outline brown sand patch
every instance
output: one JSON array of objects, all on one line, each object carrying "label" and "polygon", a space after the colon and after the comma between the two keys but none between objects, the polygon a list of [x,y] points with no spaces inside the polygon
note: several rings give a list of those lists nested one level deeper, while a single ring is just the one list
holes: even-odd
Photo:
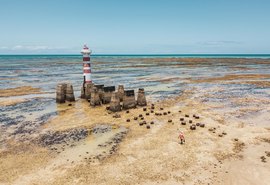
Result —
[{"label": "brown sand patch", "polygon": [[254,68],[247,67],[245,66],[240,66],[242,67],[238,66],[234,66],[230,67],[232,70],[239,71],[247,71],[254,70]]},{"label": "brown sand patch", "polygon": [[2,80],[16,80],[18,78],[0,78],[0,82]]},{"label": "brown sand patch", "polygon": [[42,93],[40,88],[36,88],[29,86],[20,86],[22,87],[12,88],[4,89],[0,89],[0,97],[18,96],[24,95],[35,94],[40,94]]},{"label": "brown sand patch", "polygon": [[[266,79],[270,78],[270,74],[239,74],[230,74],[228,75],[227,75],[219,77],[202,78],[198,79],[186,78],[186,80],[190,80],[191,83],[213,83],[223,81],[241,80],[259,79]],[[235,83],[239,83],[237,82],[232,82]]]},{"label": "brown sand patch", "polygon": [[14,105],[20,103],[22,103],[28,101],[27,99],[12,99],[8,100],[1,100],[0,102],[0,106],[9,106]]},{"label": "brown sand patch", "polygon": [[235,105],[239,106],[249,104],[258,104],[262,103],[266,104],[270,104],[270,99],[265,97],[257,97],[256,99],[250,95],[251,96],[246,96],[242,98],[239,97],[235,98],[235,97],[230,99],[230,101],[234,103]]},{"label": "brown sand patch", "polygon": [[177,81],[182,79],[184,78],[178,77],[163,78],[159,77],[141,77],[139,78],[138,79],[138,80],[153,81],[157,81],[163,83],[168,83]]},{"label": "brown sand patch", "polygon": [[236,82],[232,82],[232,84],[241,84],[254,85],[261,88],[269,88],[270,86],[270,81],[266,81],[263,80],[259,81],[246,81]]},{"label": "brown sand patch", "polygon": [[174,58],[170,57],[172,58],[141,58],[137,60],[135,59],[128,59],[126,60],[132,62],[140,60],[144,62],[145,63],[150,63],[162,65],[167,62],[178,62],[182,64],[197,65],[207,65],[211,64],[216,65],[231,64],[233,68],[233,66],[239,65],[260,64],[268,64],[269,66],[269,59],[258,59],[238,58]]},{"label": "brown sand patch", "polygon": [[245,146],[245,143],[240,141],[238,141],[234,143],[233,151],[236,153],[242,152]]},{"label": "brown sand patch", "polygon": [[51,157],[46,149],[37,147],[38,146],[24,145],[12,145],[14,146],[7,151],[5,151],[0,153],[0,184],[3,183],[10,183],[17,178],[22,175],[32,172],[34,170],[39,168],[46,164],[50,159]]},{"label": "brown sand patch", "polygon": [[270,143],[270,138],[261,138],[262,141],[268,143]]}]

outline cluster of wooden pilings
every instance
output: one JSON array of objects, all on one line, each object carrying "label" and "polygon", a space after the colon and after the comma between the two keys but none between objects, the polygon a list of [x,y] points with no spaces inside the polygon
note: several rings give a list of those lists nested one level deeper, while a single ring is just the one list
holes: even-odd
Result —
[{"label": "cluster of wooden pilings", "polygon": [[58,84],[56,88],[56,102],[59,103],[65,103],[66,101],[71,102],[75,101],[74,93],[73,88],[73,86],[71,84],[67,83],[60,83],[62,84]]},{"label": "cluster of wooden pilings", "polygon": [[140,88],[138,92],[137,101],[135,98],[135,91],[133,90],[125,90],[123,85],[119,85],[117,91],[115,86],[111,86],[97,85],[96,85],[92,83],[88,84],[84,84],[86,85],[81,89],[81,98],[85,99],[89,101],[91,106],[96,106],[104,104],[110,104],[109,109],[114,112],[120,111],[123,109],[128,109],[135,108],[137,105],[142,106],[146,106],[147,104],[145,93],[143,88]]}]

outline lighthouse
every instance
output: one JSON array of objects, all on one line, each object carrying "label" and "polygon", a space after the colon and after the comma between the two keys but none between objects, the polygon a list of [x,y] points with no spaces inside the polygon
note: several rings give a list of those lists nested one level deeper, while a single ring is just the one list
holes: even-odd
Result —
[{"label": "lighthouse", "polygon": [[82,50],[81,49],[81,53],[83,56],[83,72],[84,80],[83,84],[87,84],[92,83],[91,75],[91,71],[90,56],[92,52],[85,44]]}]

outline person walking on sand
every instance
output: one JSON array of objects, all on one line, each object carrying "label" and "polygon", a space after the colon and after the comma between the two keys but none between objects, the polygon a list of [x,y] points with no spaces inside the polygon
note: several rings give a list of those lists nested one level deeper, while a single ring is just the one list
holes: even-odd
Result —
[{"label": "person walking on sand", "polygon": [[181,130],[178,137],[180,140],[180,144],[181,144],[185,143],[185,139],[184,134]]}]

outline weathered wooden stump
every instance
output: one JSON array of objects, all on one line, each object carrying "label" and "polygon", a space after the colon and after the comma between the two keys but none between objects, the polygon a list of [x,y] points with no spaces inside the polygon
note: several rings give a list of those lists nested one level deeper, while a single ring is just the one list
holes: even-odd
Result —
[{"label": "weathered wooden stump", "polygon": [[100,100],[98,92],[96,87],[92,87],[91,92],[91,94],[90,105],[93,106],[101,105],[101,100]]},{"label": "weathered wooden stump", "polygon": [[119,85],[118,88],[118,93],[117,91],[118,95],[118,96],[121,102],[123,101],[124,93],[124,85]]},{"label": "weathered wooden stump", "polygon": [[56,103],[65,103],[66,93],[66,84],[58,84],[56,88]]},{"label": "weathered wooden stump", "polygon": [[115,86],[107,86],[109,87],[105,87],[103,88],[104,92],[102,101],[104,105],[105,104],[110,103],[113,91],[114,93],[115,91]]},{"label": "weathered wooden stump", "polygon": [[91,99],[91,93],[92,89],[94,86],[94,84],[92,83],[88,83],[86,84],[85,85],[85,96],[84,96],[86,100]]},{"label": "weathered wooden stump", "polygon": [[125,90],[125,93],[123,99],[123,109],[127,109],[134,108],[136,107],[136,103],[134,90]]},{"label": "weathered wooden stump", "polygon": [[100,99],[101,101],[103,99],[104,93],[104,85],[100,84],[101,85],[94,85],[97,89]]},{"label": "weathered wooden stump", "polygon": [[75,100],[74,94],[73,87],[71,84],[67,84],[66,91],[66,100],[70,102],[74,102]]},{"label": "weathered wooden stump", "polygon": [[147,103],[144,90],[143,88],[139,88],[138,92],[137,101],[137,105],[142,106],[146,106],[147,104]]},{"label": "weathered wooden stump", "polygon": [[85,90],[84,83],[81,88],[81,96],[79,96],[83,99],[85,99]]},{"label": "weathered wooden stump", "polygon": [[121,111],[120,99],[119,98],[116,92],[113,92],[111,98],[110,106],[110,110],[113,112]]}]

